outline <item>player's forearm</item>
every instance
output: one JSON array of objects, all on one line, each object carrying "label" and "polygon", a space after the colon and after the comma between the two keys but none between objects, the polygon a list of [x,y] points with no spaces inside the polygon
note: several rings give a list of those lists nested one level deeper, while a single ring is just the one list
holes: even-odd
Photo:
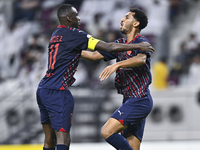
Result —
[{"label": "player's forearm", "polygon": [[152,53],[154,52],[154,48],[148,43],[147,42],[143,42],[136,44],[129,44],[113,43],[106,43],[103,41],[98,41],[98,42],[95,47],[95,50],[100,50],[106,52],[120,52],[132,50],[138,50],[146,52],[152,52]]},{"label": "player's forearm", "polygon": [[81,54],[81,57],[85,59],[93,61],[103,59],[104,57],[98,52],[97,51],[93,52],[83,50]]},{"label": "player's forearm", "polygon": [[132,50],[140,49],[140,45],[138,44],[124,44],[114,43],[110,43],[107,50],[109,52],[118,52]]},{"label": "player's forearm", "polygon": [[98,42],[95,48],[96,49],[106,52],[110,52],[108,53],[115,52],[119,52],[131,50],[138,49],[139,49],[142,47],[138,44],[127,44],[111,43],[106,43],[102,41]]},{"label": "player's forearm", "polygon": [[92,52],[87,51],[83,50],[81,53],[81,57],[85,59],[92,60],[93,60],[92,53]]},{"label": "player's forearm", "polygon": [[118,68],[124,68],[133,67],[137,67],[142,65],[146,63],[146,55],[145,54],[141,54],[143,55],[136,56],[132,58],[122,61],[118,62],[115,64],[117,67]]}]

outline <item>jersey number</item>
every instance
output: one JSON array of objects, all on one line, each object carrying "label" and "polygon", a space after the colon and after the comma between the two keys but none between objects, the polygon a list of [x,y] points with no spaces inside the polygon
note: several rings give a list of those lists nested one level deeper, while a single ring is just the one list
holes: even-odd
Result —
[{"label": "jersey number", "polygon": [[50,48],[49,59],[49,69],[54,69],[54,67],[56,60],[57,53],[58,51],[59,43],[57,43],[56,45],[55,43],[55,47],[53,43],[53,46],[52,44]]}]

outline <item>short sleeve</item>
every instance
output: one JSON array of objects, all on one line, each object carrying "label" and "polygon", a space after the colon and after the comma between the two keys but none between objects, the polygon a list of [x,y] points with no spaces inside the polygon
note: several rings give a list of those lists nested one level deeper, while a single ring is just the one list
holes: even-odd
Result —
[{"label": "short sleeve", "polygon": [[87,33],[81,30],[75,29],[74,28],[73,35],[72,33],[73,39],[72,37],[73,41],[72,40],[73,44],[77,46],[78,48],[84,50],[82,49],[87,49],[88,45],[89,38],[92,36]]},{"label": "short sleeve", "polygon": [[[118,54],[119,53],[109,53],[101,51],[98,51],[100,54],[104,56],[104,61],[108,61],[114,59],[116,59]],[[119,40],[116,40],[112,43],[119,43]]]},{"label": "short sleeve", "polygon": [[108,61],[116,58],[117,57],[117,53],[110,53],[104,52],[99,50],[98,52],[103,56],[104,56],[104,61]]},{"label": "short sleeve", "polygon": [[[141,36],[137,38],[135,42],[138,43],[145,42],[149,43],[149,41],[143,36]],[[135,50],[135,54],[137,55],[138,53],[142,53],[147,55],[147,59],[148,58],[151,56],[151,52],[146,52],[138,50]]]}]

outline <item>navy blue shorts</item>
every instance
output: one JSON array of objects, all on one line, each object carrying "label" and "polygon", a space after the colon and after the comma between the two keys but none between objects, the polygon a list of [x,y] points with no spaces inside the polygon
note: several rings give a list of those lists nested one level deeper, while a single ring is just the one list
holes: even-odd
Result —
[{"label": "navy blue shorts", "polygon": [[39,109],[40,109],[41,123],[46,123],[50,122],[52,127],[55,131],[69,132],[70,130],[71,125],[72,117],[74,106],[74,99],[70,91],[66,89],[67,90],[62,90],[44,89],[38,89],[37,92],[37,101]]},{"label": "navy blue shorts", "polygon": [[126,137],[126,134],[129,133],[135,136],[141,141],[142,141],[143,134],[144,130],[145,122],[146,118],[152,109],[153,105],[152,97],[149,95],[145,96],[147,97],[141,98],[124,98],[123,103],[112,115],[111,117],[116,119],[120,121],[124,126],[128,126],[122,133],[123,136]]}]

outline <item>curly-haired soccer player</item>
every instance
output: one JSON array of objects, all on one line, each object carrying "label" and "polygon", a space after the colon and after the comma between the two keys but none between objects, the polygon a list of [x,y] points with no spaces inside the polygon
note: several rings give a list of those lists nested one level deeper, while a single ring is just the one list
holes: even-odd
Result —
[{"label": "curly-haired soccer player", "polygon": [[[115,53],[107,53],[100,51],[90,52],[86,51],[82,51],[82,57],[91,60],[96,60],[103,59],[106,61],[113,59],[116,59],[116,63],[105,68],[100,76],[101,80],[108,78],[112,73],[116,71],[115,83],[118,93],[123,95],[123,102],[121,106],[113,113],[109,119],[102,128],[101,133],[104,139],[110,144],[118,150],[139,150],[143,135],[145,123],[145,120],[152,108],[153,104],[149,89],[150,84],[152,79],[150,69],[150,60],[151,52],[144,52],[140,50],[132,50],[130,51]],[[138,9],[132,8],[125,16],[121,21],[121,25],[120,30],[126,35],[126,39],[122,38],[115,41],[115,43],[123,43],[129,45],[136,44],[134,43],[149,42],[146,38],[140,34],[140,31],[147,26],[148,21],[147,17],[144,12]],[[121,132],[121,134],[117,133]]]}]

